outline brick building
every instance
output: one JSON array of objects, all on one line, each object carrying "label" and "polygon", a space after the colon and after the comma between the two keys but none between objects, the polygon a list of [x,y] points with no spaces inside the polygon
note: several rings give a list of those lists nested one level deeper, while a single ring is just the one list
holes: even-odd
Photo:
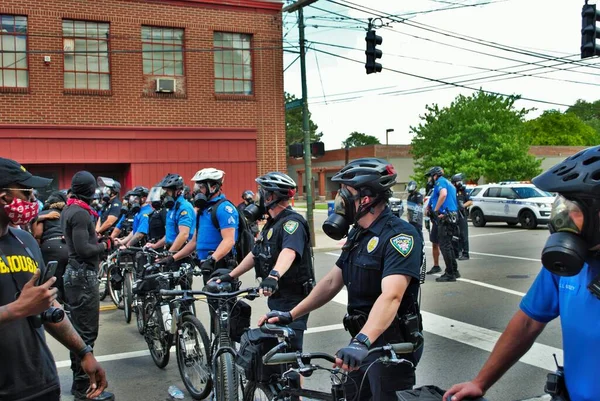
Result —
[{"label": "brick building", "polygon": [[[405,194],[406,185],[414,173],[414,165],[411,150],[411,145],[369,145],[347,149],[338,149],[326,151],[324,156],[312,161],[313,186],[315,193],[322,200],[334,198],[339,186],[331,181],[331,177],[337,172],[350,160],[366,157],[374,157],[386,159],[393,164],[398,174],[397,180],[398,184],[394,186],[393,191],[399,196]],[[574,146],[530,146],[529,153],[542,160],[541,169],[546,170],[570,156],[585,148]],[[290,176],[297,181],[299,187],[298,196],[303,196],[305,187],[304,181],[305,177],[304,161],[300,159],[288,158],[288,169]],[[485,183],[482,178],[481,183]]]},{"label": "brick building", "polygon": [[286,168],[281,9],[281,2],[262,0],[54,0],[1,0],[0,9],[0,156],[15,158],[36,174],[54,178],[54,188],[68,187],[73,173],[84,168],[96,174],[115,177],[127,188],[136,185],[152,186],[168,172],[178,172],[187,182],[198,169],[211,166],[227,171],[224,189],[235,200],[245,188],[255,188],[254,179],[258,173]]}]

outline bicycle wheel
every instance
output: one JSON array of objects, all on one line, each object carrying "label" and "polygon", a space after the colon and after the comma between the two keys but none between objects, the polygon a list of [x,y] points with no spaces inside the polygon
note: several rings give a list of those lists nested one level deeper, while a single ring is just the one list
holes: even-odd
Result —
[{"label": "bicycle wheel", "polygon": [[122,300],[122,290],[119,290],[115,289],[113,285],[111,280],[112,270],[118,268],[118,267],[114,266],[114,265],[109,267],[107,274],[107,288],[112,300],[115,305],[115,306],[119,307],[120,304]]},{"label": "bicycle wheel", "polygon": [[99,300],[102,301],[105,299],[108,293],[107,282],[107,274],[106,276],[107,267],[108,263],[105,261],[100,264],[98,272],[99,294]]},{"label": "bicycle wheel", "polygon": [[170,357],[171,335],[165,332],[163,324],[162,316],[159,308],[154,308],[151,313],[146,324],[145,331],[145,335],[148,345],[150,353],[155,364],[161,369],[167,366]]},{"label": "bicycle wheel", "polygon": [[244,389],[243,401],[269,401],[273,400],[275,395],[268,386],[252,381],[248,381]]},{"label": "bicycle wheel", "polygon": [[215,385],[216,397],[216,401],[238,401],[239,394],[238,379],[239,381],[237,370],[234,361],[233,355],[229,353],[222,353],[217,360],[217,370],[215,374],[216,381]]},{"label": "bicycle wheel", "polygon": [[134,307],[135,309],[137,327],[140,334],[144,335],[144,322],[146,318],[146,314],[145,313],[143,304],[139,303],[139,300],[138,302]]},{"label": "bicycle wheel", "polygon": [[181,378],[185,386],[193,399],[200,400],[206,398],[212,389],[212,384],[210,362],[210,343],[205,329],[199,320],[195,317],[191,315],[184,315],[181,324],[178,328],[176,340],[176,350],[178,366]]},{"label": "bicycle wheel", "polygon": [[123,286],[123,303],[124,307],[123,307],[125,318],[126,323],[130,323],[132,315],[133,294],[132,289],[133,275],[131,271],[127,271],[125,274]]}]

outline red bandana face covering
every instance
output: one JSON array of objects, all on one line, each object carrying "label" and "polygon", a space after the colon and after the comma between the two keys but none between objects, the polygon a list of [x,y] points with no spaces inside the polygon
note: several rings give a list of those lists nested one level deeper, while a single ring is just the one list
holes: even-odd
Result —
[{"label": "red bandana face covering", "polygon": [[22,225],[27,224],[37,217],[39,210],[39,206],[37,202],[33,203],[16,198],[9,204],[4,206],[4,209],[8,216],[11,222],[15,225]]}]

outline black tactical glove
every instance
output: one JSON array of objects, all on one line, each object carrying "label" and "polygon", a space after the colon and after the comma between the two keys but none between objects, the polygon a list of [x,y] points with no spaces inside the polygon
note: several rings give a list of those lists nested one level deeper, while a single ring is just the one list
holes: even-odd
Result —
[{"label": "black tactical glove", "polygon": [[278,320],[275,324],[281,325],[286,326],[284,325],[289,325],[293,320],[292,316],[290,312],[286,312],[276,311],[275,310],[267,313],[266,316],[267,320],[273,318],[278,318]]},{"label": "black tactical glove", "polygon": [[355,340],[352,340],[349,345],[339,350],[336,354],[337,358],[341,359],[343,361],[343,365],[347,365],[350,370],[355,370],[359,368],[363,361],[368,355],[368,349],[366,345],[362,343]]},{"label": "black tactical glove", "polygon": [[277,279],[274,278],[269,276],[262,280],[260,286],[261,290],[270,292],[271,294],[275,292],[278,288],[278,283]]},{"label": "black tactical glove", "polygon": [[229,274],[224,274],[219,276],[216,278],[222,282],[226,282],[231,283],[236,279]]},{"label": "black tactical glove", "polygon": [[175,261],[173,255],[170,255],[159,259],[155,262],[161,265],[167,266],[172,265]]},{"label": "black tactical glove", "polygon": [[216,264],[216,260],[211,256],[208,257],[208,258],[203,261],[200,267],[201,272],[204,274],[211,274],[215,269]]}]

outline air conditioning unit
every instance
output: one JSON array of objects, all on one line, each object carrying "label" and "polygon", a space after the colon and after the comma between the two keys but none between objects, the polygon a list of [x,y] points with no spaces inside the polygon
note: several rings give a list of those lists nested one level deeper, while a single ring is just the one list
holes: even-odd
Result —
[{"label": "air conditioning unit", "polygon": [[161,93],[174,93],[176,90],[176,80],[172,78],[158,78],[160,79],[156,79],[156,90],[154,91]]}]

